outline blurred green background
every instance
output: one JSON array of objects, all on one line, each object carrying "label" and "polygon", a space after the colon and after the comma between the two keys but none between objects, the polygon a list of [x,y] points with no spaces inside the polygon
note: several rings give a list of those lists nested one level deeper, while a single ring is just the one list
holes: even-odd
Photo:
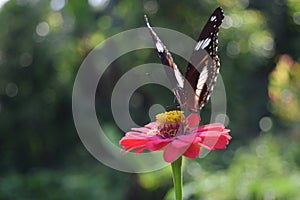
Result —
[{"label": "blurred green background", "polygon": [[[228,108],[228,127],[233,138],[226,150],[211,152],[205,159],[185,160],[184,175],[184,199],[300,199],[300,124],[300,0],[277,0],[273,1],[243,0],[204,1],[108,0],[70,1],[64,0],[10,0],[1,7],[0,12],[0,183],[0,199],[173,199],[171,172],[169,168],[146,174],[128,174],[114,170],[100,163],[89,154],[80,141],[73,123],[71,103],[72,88],[77,71],[85,56],[97,45],[109,37],[126,30],[145,26],[142,15],[147,14],[154,26],[169,28],[197,38],[204,24],[214,9],[219,6],[223,7],[226,17],[219,34],[219,56],[221,60],[221,73],[226,89]],[[110,96],[115,83],[126,71],[140,64],[159,61],[153,48],[129,53],[114,62],[105,74],[106,87],[99,86],[96,98],[99,120],[115,138],[120,139],[124,133],[117,129],[110,111]],[[149,85],[141,88],[135,93],[130,107],[133,119],[141,125],[149,121],[148,113],[141,111],[155,103],[170,105],[173,101],[172,93],[161,87]],[[174,55],[176,63],[184,70],[185,62]],[[203,111],[204,122],[209,114],[209,103]]]}]

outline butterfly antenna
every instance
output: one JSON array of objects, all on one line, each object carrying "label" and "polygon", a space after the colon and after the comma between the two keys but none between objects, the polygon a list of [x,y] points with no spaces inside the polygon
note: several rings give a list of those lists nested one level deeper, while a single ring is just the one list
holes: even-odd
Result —
[{"label": "butterfly antenna", "polygon": [[166,111],[179,110],[181,110],[181,108],[179,104],[176,104],[172,105],[166,106]]}]

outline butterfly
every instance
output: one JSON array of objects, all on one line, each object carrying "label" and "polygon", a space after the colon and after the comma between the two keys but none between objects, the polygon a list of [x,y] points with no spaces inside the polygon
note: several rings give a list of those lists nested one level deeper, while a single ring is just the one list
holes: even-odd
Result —
[{"label": "butterfly", "polygon": [[185,76],[183,76],[173,59],[171,54],[150,25],[146,15],[145,16],[145,22],[148,28],[154,42],[162,64],[167,66],[172,70],[167,70],[167,74],[173,87],[173,91],[180,105],[186,107],[193,112],[197,112],[203,108],[204,104],[208,101],[213,90],[213,88],[216,82],[220,67],[219,59],[217,55],[218,41],[218,32],[224,18],[224,14],[222,8],[218,7],[212,14],[205,25],[198,39],[191,56],[186,71]]}]

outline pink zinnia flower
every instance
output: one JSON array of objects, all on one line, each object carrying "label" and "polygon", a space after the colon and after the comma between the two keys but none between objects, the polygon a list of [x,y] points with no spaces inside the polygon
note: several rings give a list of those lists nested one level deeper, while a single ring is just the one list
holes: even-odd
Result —
[{"label": "pink zinnia flower", "polygon": [[163,150],[164,152],[163,157],[166,162],[172,162],[182,155],[193,159],[200,155],[200,146],[210,150],[221,149],[225,148],[231,138],[232,137],[228,134],[230,130],[225,128],[223,124],[217,123],[201,126],[197,126],[200,122],[200,117],[196,114],[191,114],[187,117],[184,116],[183,111],[179,111],[175,110],[159,114],[156,117],[156,122],[152,122],[140,128],[132,128],[130,132],[127,132],[125,136],[119,142],[122,147],[128,152],[136,149],[136,153],[140,153],[144,150],[150,150],[154,151]]}]

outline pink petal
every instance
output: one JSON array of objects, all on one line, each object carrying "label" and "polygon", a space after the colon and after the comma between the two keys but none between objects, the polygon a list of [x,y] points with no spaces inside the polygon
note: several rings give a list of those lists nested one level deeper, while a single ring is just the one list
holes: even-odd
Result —
[{"label": "pink petal", "polygon": [[153,135],[148,135],[143,133],[133,132],[129,132],[120,140],[127,139],[147,139],[147,140],[153,137]]},{"label": "pink petal", "polygon": [[142,152],[142,151],[146,149],[144,148],[141,148],[137,149],[135,153],[138,154]]},{"label": "pink petal", "polygon": [[[156,122],[152,122],[148,124],[143,127],[135,128],[131,128],[131,131],[125,134],[136,132],[135,133],[139,134],[144,133],[142,134],[147,134],[148,132],[152,130],[153,131],[157,130],[156,127]],[[150,136],[154,136],[152,135],[154,134],[150,135]]]},{"label": "pink petal", "polygon": [[203,138],[202,139],[201,144],[198,144],[206,148],[211,150],[218,149],[222,149],[226,148],[226,146],[231,138],[231,136],[226,133],[219,132],[213,131],[208,131],[204,133],[202,133],[199,137]]},{"label": "pink petal", "polygon": [[195,113],[190,114],[186,119],[187,123],[187,124],[189,127],[193,127],[198,125],[200,123],[201,119],[199,115]]},{"label": "pink petal", "polygon": [[131,130],[139,132],[144,133],[146,134],[150,129],[149,128],[141,127],[139,128],[131,128]]},{"label": "pink petal", "polygon": [[145,145],[146,145],[148,141],[150,141],[153,136],[150,136],[142,133],[132,132],[128,132],[119,142],[119,143],[127,152],[136,149],[141,149],[142,147],[142,150],[139,150],[135,153],[138,153],[145,149]]},{"label": "pink petal", "polygon": [[164,160],[167,162],[171,162],[175,161],[178,157],[184,154],[189,147],[190,145],[190,143],[187,143],[183,141],[176,139],[175,139],[165,147],[164,152]]},{"label": "pink petal", "polygon": [[186,148],[186,150],[191,143],[186,142],[178,139],[174,139],[176,140],[172,141],[172,145],[176,148],[179,149]]},{"label": "pink petal", "polygon": [[195,134],[186,134],[188,135],[183,135],[177,136],[178,140],[180,140],[184,142],[190,144],[188,145],[192,144],[197,135]]},{"label": "pink petal", "polygon": [[185,156],[193,159],[197,157],[198,155],[199,157],[200,151],[200,147],[195,145],[191,145],[185,152],[183,155]]},{"label": "pink petal", "polygon": [[219,123],[215,123],[211,124],[205,125],[198,127],[197,133],[198,132],[200,132],[209,131],[207,130],[212,131],[223,131],[225,127],[224,126],[223,124]]},{"label": "pink petal", "polygon": [[144,126],[150,129],[155,129],[157,127],[156,122],[152,122]]},{"label": "pink petal", "polygon": [[122,145],[122,147],[126,149],[130,148],[134,148],[132,149],[137,148],[142,146],[146,146],[145,145],[147,142],[147,140],[123,140],[118,143],[121,145]]},{"label": "pink petal", "polygon": [[151,140],[147,142],[146,147],[146,148],[151,150],[154,151],[160,150],[164,147],[173,140],[171,139],[163,139],[157,136],[154,136]]},{"label": "pink petal", "polygon": [[179,149],[173,146],[172,143],[169,143],[166,147],[164,151],[163,157],[166,162],[172,162],[176,160],[177,160],[177,159],[179,156],[179,151],[178,151]]}]

